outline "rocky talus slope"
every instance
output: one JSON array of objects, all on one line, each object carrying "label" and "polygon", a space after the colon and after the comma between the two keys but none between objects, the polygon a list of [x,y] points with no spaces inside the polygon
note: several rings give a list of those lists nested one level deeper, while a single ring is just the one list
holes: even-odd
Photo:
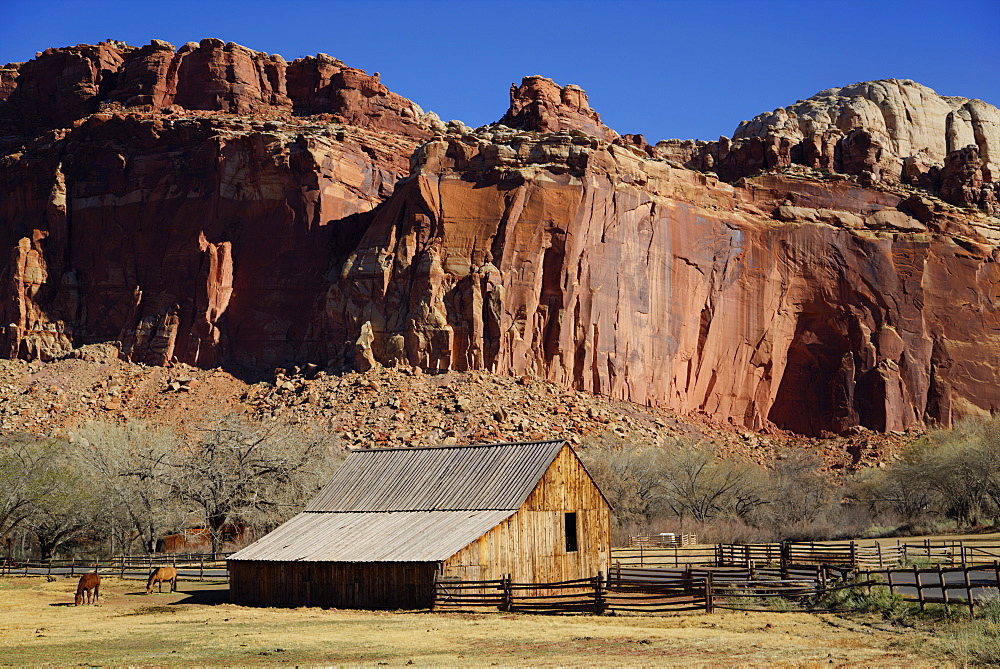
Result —
[{"label": "rocky talus slope", "polygon": [[64,359],[85,344],[116,341],[128,362],[264,368],[310,363],[330,372],[392,368],[536,378],[567,388],[760,430],[781,429],[814,436],[847,433],[857,427],[898,432],[994,410],[1000,405],[997,185],[998,111],[982,101],[943,97],[913,82],[888,80],[835,89],[756,118],[717,142],[647,141],[606,128],[581,90],[534,76],[511,88],[511,107],[499,123],[475,129],[438,120],[368,75],[327,56],[287,61],[216,40],[175,48],[160,41],[138,49],[115,42],[48,50],[32,61],[0,69],[0,244],[9,251],[0,279],[0,355],[28,360]]},{"label": "rocky talus slope", "polygon": [[82,346],[74,357],[50,361],[0,360],[0,432],[23,431],[70,437],[91,423],[138,420],[185,434],[207,423],[233,414],[331,435],[342,447],[407,446],[518,441],[563,437],[578,444],[624,440],[630,443],[661,443],[674,438],[714,444],[723,454],[742,456],[767,465],[786,448],[806,448],[822,456],[831,471],[846,471],[891,460],[918,432],[881,434],[858,427],[837,438],[811,439],[772,430],[768,435],[733,429],[727,423],[681,416],[662,408],[647,407],[565,388],[551,382],[525,377],[513,378],[485,371],[425,373],[418,367],[376,367],[363,374],[354,371],[331,375],[313,366],[281,368],[265,379],[244,381],[219,368],[203,369],[180,363],[154,367],[120,360],[116,346],[106,344]]}]

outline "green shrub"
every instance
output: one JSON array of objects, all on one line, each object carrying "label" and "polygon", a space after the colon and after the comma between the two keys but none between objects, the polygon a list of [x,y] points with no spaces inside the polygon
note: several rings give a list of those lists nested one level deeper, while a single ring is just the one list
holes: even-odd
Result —
[{"label": "green shrub", "polygon": [[879,613],[887,620],[900,624],[905,622],[914,612],[914,606],[904,600],[901,594],[891,592],[887,585],[863,585],[859,584],[855,587],[843,588],[830,591],[822,595],[813,602],[814,608],[824,608],[832,610],[857,611],[868,613]]}]

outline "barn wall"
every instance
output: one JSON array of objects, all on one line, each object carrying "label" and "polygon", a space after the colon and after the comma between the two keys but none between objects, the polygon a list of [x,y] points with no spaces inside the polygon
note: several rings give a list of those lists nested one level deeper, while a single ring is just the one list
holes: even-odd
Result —
[{"label": "barn wall", "polygon": [[[610,562],[610,508],[571,448],[564,446],[526,501],[514,515],[444,562],[444,575],[467,580],[497,579],[511,573],[514,582],[553,582],[594,576],[600,571],[607,572]],[[577,512],[578,551],[566,552],[564,520],[566,512]]]},{"label": "barn wall", "polygon": [[239,561],[229,561],[230,579],[230,600],[235,603],[298,606],[327,606],[341,608],[380,609],[410,609],[429,608],[433,601],[433,581],[437,563],[374,562],[368,563]]}]

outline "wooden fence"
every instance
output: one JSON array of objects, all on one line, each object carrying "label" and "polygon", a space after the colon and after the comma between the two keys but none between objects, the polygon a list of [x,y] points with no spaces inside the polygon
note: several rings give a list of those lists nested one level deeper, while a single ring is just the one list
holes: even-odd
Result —
[{"label": "wooden fence", "polygon": [[625,612],[657,613],[693,610],[712,612],[717,608],[737,610],[811,610],[816,601],[825,594],[847,588],[871,587],[877,581],[849,582],[842,579],[846,572],[824,566],[771,569],[707,568],[673,569],[633,568],[616,566],[605,577],[603,573],[591,578],[551,583],[513,583],[509,577],[492,581],[461,581],[441,578],[435,582],[435,609],[479,607],[495,607],[501,610],[531,613],[584,613],[599,614]]},{"label": "wooden fence", "polygon": [[698,565],[731,566],[801,565],[818,564],[836,565],[857,570],[876,570],[918,562],[931,565],[962,566],[991,563],[1000,560],[1000,544],[982,544],[958,541],[948,542],[898,542],[894,544],[878,543],[871,545],[862,545],[856,542],[797,542],[746,544],[722,544],[695,546],[675,546],[668,548],[654,548],[641,545],[635,548],[613,549],[612,562],[625,566],[666,568]]},{"label": "wooden fence", "polygon": [[206,580],[206,571],[217,573],[209,576],[213,580],[220,577],[218,572],[225,571],[223,578],[228,578],[227,565],[222,555],[204,554],[179,554],[132,556],[117,556],[103,560],[76,560],[78,559],[39,561],[14,561],[7,558],[0,560],[0,575],[19,576],[58,575],[69,576],[96,571],[105,574],[117,575],[122,578],[134,578],[145,579],[152,569],[161,566],[175,566],[179,571],[180,575],[187,579]]},{"label": "wooden fence", "polygon": [[437,580],[434,609],[478,607],[495,607],[503,611],[546,614],[557,613],[586,613],[599,614],[628,611],[649,613],[698,609],[709,610],[709,585],[705,578],[672,577],[640,582],[632,580],[621,581],[599,574],[593,578],[546,583],[514,583],[509,577],[494,581],[458,581],[447,579]]},{"label": "wooden fence", "polygon": [[900,594],[903,598],[919,602],[920,608],[924,609],[927,603],[943,603],[947,609],[952,603],[959,603],[970,608],[970,612],[974,613],[976,605],[984,601],[1000,597],[1000,560],[989,565],[983,564],[971,566],[945,567],[940,564],[932,568],[920,568],[916,566],[908,568],[888,568],[866,572],[869,577],[876,575],[884,578],[884,582],[893,593]]},{"label": "wooden fence", "polygon": [[718,565],[718,554],[716,546],[675,546],[668,548],[649,548],[641,545],[635,548],[616,549],[612,550],[612,561],[623,566],[648,567],[678,567],[697,564],[704,565]]},{"label": "wooden fence", "polygon": [[629,547],[634,548],[656,548],[694,545],[698,543],[697,535],[689,534],[660,533],[651,535],[637,535],[629,537]]}]

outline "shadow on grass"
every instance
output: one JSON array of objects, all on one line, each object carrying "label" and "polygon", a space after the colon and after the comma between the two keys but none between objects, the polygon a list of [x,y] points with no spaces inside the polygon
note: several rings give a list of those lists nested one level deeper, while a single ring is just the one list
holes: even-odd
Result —
[{"label": "shadow on grass", "polygon": [[69,602],[61,602],[57,603],[50,603],[49,606],[56,607],[67,607],[74,606],[74,604]]},{"label": "shadow on grass", "polygon": [[227,587],[223,589],[207,589],[199,590],[188,593],[176,593],[179,594],[187,594],[184,598],[171,603],[171,605],[176,604],[184,604],[215,605],[229,603],[229,591]]}]

